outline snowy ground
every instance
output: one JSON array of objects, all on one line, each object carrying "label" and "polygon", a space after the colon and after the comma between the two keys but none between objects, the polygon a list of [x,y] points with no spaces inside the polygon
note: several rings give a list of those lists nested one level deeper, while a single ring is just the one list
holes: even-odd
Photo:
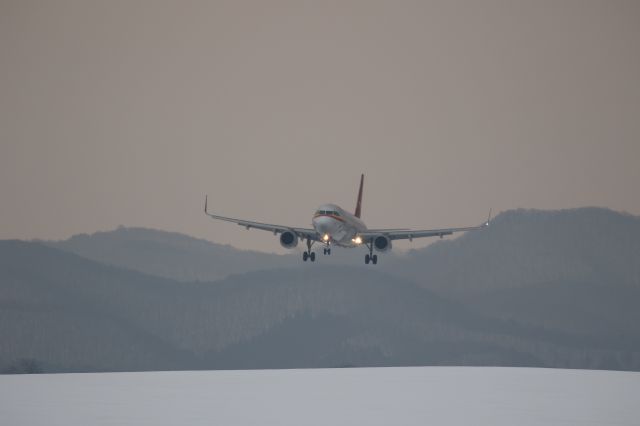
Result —
[{"label": "snowy ground", "polygon": [[640,373],[516,368],[497,368],[417,367],[413,368],[372,368],[350,369],[175,372],[78,374],[0,376],[0,424],[4,426],[21,425],[225,425],[471,425],[640,425]]}]

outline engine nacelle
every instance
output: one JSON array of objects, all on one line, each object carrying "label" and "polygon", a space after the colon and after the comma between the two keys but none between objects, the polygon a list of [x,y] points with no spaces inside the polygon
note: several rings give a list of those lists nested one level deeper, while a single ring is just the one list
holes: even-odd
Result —
[{"label": "engine nacelle", "polygon": [[298,243],[298,236],[294,233],[290,231],[286,231],[281,233],[280,238],[280,244],[284,247],[288,249],[296,247]]},{"label": "engine nacelle", "polygon": [[392,242],[388,237],[381,235],[374,238],[373,245],[376,251],[383,252],[385,252],[391,250],[392,246]]}]

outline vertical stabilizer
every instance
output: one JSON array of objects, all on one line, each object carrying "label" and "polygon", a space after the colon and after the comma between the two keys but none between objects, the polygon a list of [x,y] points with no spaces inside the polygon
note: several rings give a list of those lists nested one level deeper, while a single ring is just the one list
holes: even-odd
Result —
[{"label": "vertical stabilizer", "polygon": [[355,216],[359,218],[361,217],[361,212],[362,198],[363,188],[364,174],[362,174],[361,177],[358,195],[356,207],[355,212]]}]

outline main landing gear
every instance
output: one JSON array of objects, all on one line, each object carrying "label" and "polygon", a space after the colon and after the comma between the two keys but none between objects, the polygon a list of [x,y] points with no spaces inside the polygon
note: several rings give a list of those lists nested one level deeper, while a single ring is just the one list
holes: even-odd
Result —
[{"label": "main landing gear", "polygon": [[315,252],[311,252],[311,248],[314,242],[310,239],[307,239],[307,251],[303,252],[303,261],[305,261],[309,260],[312,262],[316,261],[315,260]]},{"label": "main landing gear", "polygon": [[373,241],[372,239],[369,243],[365,243],[368,249],[369,249],[369,253],[365,255],[365,264],[373,263],[375,265],[377,264],[378,258],[376,254],[373,254]]}]

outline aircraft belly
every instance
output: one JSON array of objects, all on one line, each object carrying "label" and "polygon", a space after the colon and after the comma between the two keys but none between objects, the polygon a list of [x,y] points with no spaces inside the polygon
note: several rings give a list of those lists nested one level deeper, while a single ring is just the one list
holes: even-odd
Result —
[{"label": "aircraft belly", "polygon": [[332,236],[332,238],[337,245],[344,247],[353,247],[354,245],[352,239],[355,235],[352,229],[343,225],[341,225]]},{"label": "aircraft belly", "polygon": [[313,223],[314,227],[320,236],[325,235],[329,235],[333,244],[344,247],[352,247],[353,245],[351,239],[355,236],[355,232],[354,228],[342,220],[325,216],[322,216],[314,218]]},{"label": "aircraft belly", "polygon": [[331,235],[333,240],[341,242],[346,239],[347,235],[347,233],[345,227],[341,224],[335,228]]}]

